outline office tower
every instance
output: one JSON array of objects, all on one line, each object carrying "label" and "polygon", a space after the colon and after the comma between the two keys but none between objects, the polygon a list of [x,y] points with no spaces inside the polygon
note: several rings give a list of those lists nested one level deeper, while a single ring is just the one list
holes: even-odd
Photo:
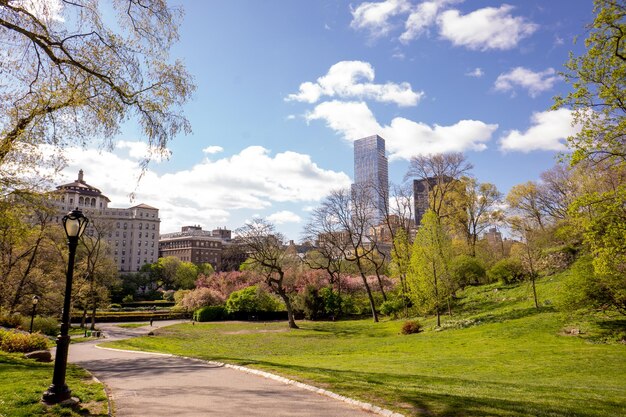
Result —
[{"label": "office tower", "polygon": [[376,221],[381,221],[388,211],[388,161],[385,155],[385,140],[377,134],[354,141],[354,173],[355,187],[361,187],[370,189],[368,193],[374,207],[377,212],[374,216]]}]

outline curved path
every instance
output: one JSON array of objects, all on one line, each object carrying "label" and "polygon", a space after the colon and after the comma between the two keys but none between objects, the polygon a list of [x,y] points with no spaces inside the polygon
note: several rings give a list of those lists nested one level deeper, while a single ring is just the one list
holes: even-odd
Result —
[{"label": "curved path", "polygon": [[[243,416],[258,417],[272,416],[319,417],[372,417],[376,415],[347,403],[317,394],[292,385],[211,363],[174,356],[96,348],[97,341],[71,344],[68,360],[89,370],[106,385],[117,417],[202,416],[239,417]],[[150,326],[126,330],[111,324],[101,324],[101,328],[109,340],[120,339],[146,334],[150,330]],[[154,322],[154,327],[175,324],[175,321]]]}]

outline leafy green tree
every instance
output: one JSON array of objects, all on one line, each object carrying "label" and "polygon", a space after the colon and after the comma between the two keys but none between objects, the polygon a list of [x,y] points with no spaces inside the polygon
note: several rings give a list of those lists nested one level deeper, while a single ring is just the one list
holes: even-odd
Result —
[{"label": "leafy green tree", "polygon": [[391,253],[392,260],[390,264],[390,271],[392,275],[400,278],[400,284],[401,298],[406,314],[408,307],[408,293],[407,276],[410,268],[411,260],[412,246],[409,240],[409,236],[406,230],[400,228],[396,232],[393,243],[393,249]]},{"label": "leafy green tree", "polygon": [[571,55],[566,65],[566,70],[562,75],[568,83],[572,85],[573,90],[565,96],[556,98],[554,108],[569,107],[574,111],[574,121],[581,126],[580,132],[568,139],[569,146],[573,151],[572,160],[574,164],[586,160],[596,163],[603,161],[611,163],[622,164],[626,162],[626,62],[626,4],[620,0],[594,0],[595,19],[588,27],[587,37],[585,41],[586,51],[582,56]]},{"label": "leafy green tree", "polygon": [[571,205],[569,212],[578,228],[583,231],[584,243],[591,254],[594,276],[605,283],[600,285],[603,289],[612,293],[611,297],[619,301],[626,291],[626,208],[624,204],[626,198],[626,4],[618,0],[594,0],[595,20],[589,25],[585,42],[586,52],[580,56],[571,55],[563,75],[572,86],[572,91],[564,97],[556,97],[554,108],[569,107],[573,110],[575,122],[581,126],[580,132],[567,140],[572,151],[571,162],[594,180],[593,187],[587,187]]},{"label": "leafy green tree", "polygon": [[182,261],[178,266],[175,273],[174,286],[179,289],[190,289],[194,288],[196,279],[198,278],[198,267],[194,264],[190,262]]},{"label": "leafy green tree", "polygon": [[474,256],[462,255],[458,255],[452,259],[450,267],[450,272],[452,275],[454,281],[462,288],[468,285],[476,285],[484,282],[484,278],[486,277],[486,272],[484,267],[480,261]]},{"label": "leafy green tree", "polygon": [[441,326],[440,314],[443,303],[449,300],[453,293],[449,268],[449,264],[451,257],[451,242],[435,212],[430,209],[423,217],[413,245],[410,268],[407,277],[411,298],[414,304],[426,312],[434,311],[437,318],[437,327]]},{"label": "leafy green tree", "polygon": [[504,258],[494,264],[487,272],[490,281],[498,281],[504,284],[509,284],[519,282],[523,280],[525,276],[524,268],[520,260],[512,258]]},{"label": "leafy green tree", "polygon": [[495,208],[502,198],[501,193],[497,190],[496,186],[490,183],[479,183],[476,179],[468,177],[463,177],[456,183],[448,199],[448,203],[451,207],[448,221],[452,226],[465,240],[471,257],[476,257],[476,246],[478,238],[491,224],[490,219],[490,214]]},{"label": "leafy green tree", "polygon": [[238,291],[232,292],[226,302],[226,309],[228,313],[235,313],[239,312],[248,313],[253,313],[267,311],[267,312],[278,311],[280,308],[280,303],[269,294],[261,289],[257,284]]}]

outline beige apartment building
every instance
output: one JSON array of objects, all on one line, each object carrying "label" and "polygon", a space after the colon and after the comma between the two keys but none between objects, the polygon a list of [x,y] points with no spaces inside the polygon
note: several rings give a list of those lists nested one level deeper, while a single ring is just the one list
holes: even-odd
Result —
[{"label": "beige apartment building", "polygon": [[84,180],[83,170],[79,170],[77,179],[73,182],[56,187],[56,195],[54,203],[59,209],[59,219],[68,212],[76,208],[80,209],[90,221],[90,225],[86,233],[92,236],[98,235],[106,243],[108,253],[114,261],[120,273],[126,273],[139,271],[142,265],[155,262],[158,257],[159,228],[160,222],[158,209],[145,204],[136,205],[129,208],[117,208],[109,207],[110,200],[99,189],[88,184]]}]

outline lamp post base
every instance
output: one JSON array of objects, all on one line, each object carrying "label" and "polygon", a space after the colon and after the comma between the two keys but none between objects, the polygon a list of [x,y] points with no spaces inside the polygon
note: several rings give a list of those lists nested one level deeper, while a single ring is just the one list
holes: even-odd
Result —
[{"label": "lamp post base", "polygon": [[71,398],[71,391],[67,385],[59,386],[52,384],[43,394],[42,399],[45,403],[50,404],[57,404],[67,400]]}]

